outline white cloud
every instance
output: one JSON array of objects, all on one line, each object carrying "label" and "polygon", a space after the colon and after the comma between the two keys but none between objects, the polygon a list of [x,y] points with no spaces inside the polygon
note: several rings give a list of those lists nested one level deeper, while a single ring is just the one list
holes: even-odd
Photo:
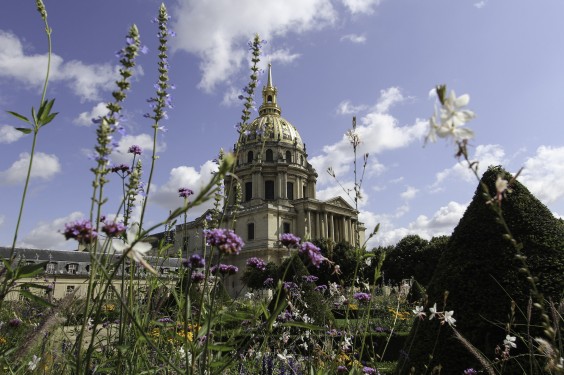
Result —
[{"label": "white cloud", "polygon": [[1,126],[0,127],[0,143],[5,143],[7,144],[15,142],[21,138],[25,134],[8,125],[3,125]]},{"label": "white cloud", "polygon": [[5,220],[5,215],[0,215],[0,227],[4,224]]},{"label": "white cloud", "polygon": [[80,113],[78,117],[73,120],[73,123],[82,126],[90,126],[93,124],[91,119],[95,119],[99,117],[104,116],[109,112],[106,107],[106,103],[101,102],[94,106],[90,112],[84,112]]},{"label": "white cloud", "polygon": [[[31,174],[31,178],[37,178],[45,180],[48,180],[61,171],[61,166],[57,157],[54,155],[37,152],[35,154]],[[21,153],[18,160],[17,160],[6,170],[0,172],[0,185],[4,185],[19,184],[24,182],[26,177],[30,159],[30,153]]]},{"label": "white cloud", "polygon": [[[476,147],[474,155],[469,158],[472,161],[478,161],[478,174],[484,173],[488,166],[505,165],[508,161],[505,157],[505,152],[501,145],[495,145],[489,144],[487,145],[479,145]],[[435,191],[439,191],[442,189],[442,185],[448,178],[456,178],[470,183],[477,182],[473,173],[469,170],[468,165],[462,161],[455,164],[451,167],[443,170],[437,173],[435,181],[431,187],[431,190]]]},{"label": "white cloud", "polygon": [[537,150],[535,155],[525,161],[523,171],[519,179],[533,194],[545,204],[549,204],[564,198],[564,147],[558,147],[540,146]]},{"label": "white cloud", "polygon": [[279,49],[268,53],[265,57],[263,61],[264,65],[267,62],[275,62],[277,61],[283,64],[287,64],[292,62],[301,56],[299,53],[293,53],[288,49]]},{"label": "white cloud", "polygon": [[[467,204],[462,204],[452,201],[445,206],[441,207],[430,217],[423,215],[418,216],[415,220],[404,227],[394,227],[390,220],[386,215],[378,216],[373,215],[381,222],[381,229],[374,242],[374,246],[381,245],[386,246],[395,244],[400,240],[407,235],[414,234],[426,239],[430,239],[433,237],[443,235],[450,235],[462,217],[467,207]],[[369,214],[364,214],[368,217],[374,220]]]},{"label": "white cloud", "polygon": [[[406,146],[415,140],[422,138],[427,129],[427,121],[416,120],[415,124],[407,126],[399,126],[397,120],[387,112],[393,104],[400,102],[404,99],[397,88],[393,87],[386,90],[382,90],[380,98],[370,113],[361,118],[360,123],[356,129],[361,141],[357,151],[359,156],[369,152],[371,158],[369,162],[373,162],[374,155],[384,151],[401,148]],[[331,145],[324,146],[322,154],[309,159],[319,173],[318,183],[323,184],[329,182],[329,176],[325,172],[328,167],[332,167],[338,177],[343,179],[342,175],[350,170],[350,166],[353,160],[352,145],[344,134],[340,141]],[[380,165],[375,167],[375,171],[382,171],[384,167]]]},{"label": "white cloud", "polygon": [[414,199],[416,195],[419,191],[420,190],[416,188],[411,186],[408,186],[406,190],[400,194],[401,198],[405,200],[410,200]]},{"label": "white cloud", "polygon": [[[111,156],[112,161],[116,164],[122,164],[120,163],[129,164],[131,161],[133,156],[127,152],[131,145],[137,145],[141,147],[142,151],[142,156],[147,157],[152,154],[153,144],[153,139],[152,135],[143,133],[136,135],[126,135],[121,138],[117,146]],[[166,149],[166,145],[162,140],[157,143],[157,152],[162,152]]]},{"label": "white cloud", "polygon": [[[87,65],[79,61],[73,60],[65,63],[59,55],[52,54],[51,59],[50,82],[66,82],[73,92],[83,100],[98,100],[100,90],[108,90],[113,86],[118,73],[117,68],[108,64],[95,64]],[[43,86],[47,65],[47,54],[26,54],[20,40],[14,34],[0,30],[0,76],[17,80],[31,87],[38,88]]]},{"label": "white cloud", "polygon": [[[211,179],[214,172],[217,171],[217,165],[212,161],[207,161],[199,167],[199,172],[196,168],[189,166],[181,166],[171,169],[168,180],[163,186],[155,186],[151,197],[149,201],[157,204],[168,210],[173,210],[183,205],[183,199],[178,196],[178,189],[183,187],[191,189],[197,194]],[[195,208],[189,212],[189,216],[193,218],[203,213],[207,209],[212,207],[213,202],[209,201]]]},{"label": "white cloud", "polygon": [[378,6],[383,0],[342,0],[342,2],[348,9],[352,14],[362,13],[363,14],[370,14],[374,12],[374,7]]},{"label": "white cloud", "polygon": [[18,247],[28,248],[49,249],[76,249],[78,245],[76,241],[67,241],[61,232],[65,229],[65,224],[84,218],[84,215],[80,212],[73,212],[65,217],[57,218],[50,222],[39,222],[28,234],[24,236],[22,241],[18,243]]},{"label": "white cloud", "polygon": [[348,34],[343,36],[340,38],[340,41],[348,41],[357,44],[363,44],[365,43],[367,39],[365,35],[352,34]]},{"label": "white cloud", "polygon": [[[172,27],[177,33],[173,48],[195,54],[202,59],[200,66],[202,77],[198,86],[207,91],[213,90],[216,85],[227,80],[240,68],[242,63],[248,56],[246,43],[256,32],[265,40],[271,40],[274,36],[281,37],[289,33],[300,33],[321,28],[336,21],[337,15],[330,0],[292,0],[267,2],[260,0],[219,0],[215,1],[201,1],[181,2],[172,13],[178,16]],[[293,56],[288,51],[285,56]]]},{"label": "white cloud", "polygon": [[479,9],[482,9],[487,3],[487,1],[485,0],[481,0],[481,1],[474,3],[474,6]]},{"label": "white cloud", "polygon": [[368,109],[368,105],[358,105],[356,106],[352,104],[349,100],[345,100],[340,103],[339,104],[337,108],[336,113],[342,115],[346,115],[355,114],[355,115]]}]

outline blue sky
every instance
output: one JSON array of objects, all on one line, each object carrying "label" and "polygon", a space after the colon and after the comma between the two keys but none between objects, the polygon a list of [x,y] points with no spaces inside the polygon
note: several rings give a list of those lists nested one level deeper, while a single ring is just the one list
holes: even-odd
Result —
[{"label": "blue sky", "polygon": [[[479,160],[482,172],[489,164],[502,165],[512,173],[525,166],[520,180],[560,218],[564,213],[564,152],[561,109],[564,98],[564,25],[561,21],[564,5],[561,1],[485,0],[297,0],[277,1],[242,0],[174,1],[166,3],[172,17],[170,27],[178,34],[171,42],[170,60],[175,108],[169,110],[168,131],[158,137],[159,157],[149,207],[149,222],[155,222],[182,203],[176,192],[180,186],[197,190],[209,177],[219,148],[230,149],[236,138],[234,127],[240,116],[239,90],[247,83],[248,69],[247,41],[257,32],[267,41],[262,64],[271,63],[283,116],[297,127],[306,144],[310,162],[317,168],[319,198],[329,198],[342,192],[325,170],[331,165],[345,187],[351,184],[351,150],[343,136],[356,114],[362,143],[360,152],[370,153],[361,206],[361,218],[370,230],[381,222],[381,231],[369,245],[392,244],[411,232],[426,237],[451,233],[471,199],[477,183],[454,157],[455,145],[442,141],[422,147],[435,100],[429,93],[437,83],[445,83],[459,95],[467,92],[476,118],[467,125],[477,133],[471,144],[471,159]],[[149,155],[151,124],[143,117],[156,80],[156,25],[149,21],[156,16],[160,2],[150,0],[98,1],[45,0],[53,34],[53,69],[47,97],[56,98],[55,109],[60,115],[40,132],[34,169],[18,242],[19,246],[72,249],[76,247],[59,233],[67,222],[88,216],[93,162],[87,157],[95,142],[95,130],[90,121],[110,98],[116,70],[115,51],[121,48],[129,25],[136,23],[143,42],[151,52],[140,57],[132,91],[125,104],[127,135],[120,142],[119,151],[139,143]],[[37,107],[45,68],[47,47],[42,22],[35,9],[35,1],[4,1],[0,10],[0,245],[11,244],[32,136],[19,137],[12,127],[22,125],[4,111],[10,110],[28,114],[32,105]],[[120,180],[111,180],[108,215],[119,205]],[[129,154],[116,152],[114,162],[128,162]]]}]

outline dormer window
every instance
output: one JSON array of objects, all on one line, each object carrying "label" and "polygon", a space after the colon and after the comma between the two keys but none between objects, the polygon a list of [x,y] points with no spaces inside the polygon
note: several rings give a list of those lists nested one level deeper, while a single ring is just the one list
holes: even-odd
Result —
[{"label": "dormer window", "polygon": [[68,274],[77,274],[78,268],[78,264],[74,263],[70,263],[66,266]]},{"label": "dormer window", "polygon": [[56,272],[57,264],[53,262],[51,262],[46,265],[46,273],[54,273]]}]

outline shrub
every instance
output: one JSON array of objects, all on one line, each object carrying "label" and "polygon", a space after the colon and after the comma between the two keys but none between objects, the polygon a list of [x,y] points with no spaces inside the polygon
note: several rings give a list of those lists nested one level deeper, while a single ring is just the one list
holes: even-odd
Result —
[{"label": "shrub", "polygon": [[[490,360],[494,358],[496,345],[503,347],[503,341],[507,333],[505,326],[510,320],[512,300],[523,311],[527,310],[531,293],[531,285],[519,270],[522,265],[516,258],[516,249],[504,237],[504,231],[492,210],[485,202],[482,188],[478,187],[470,204],[455,230],[446,250],[442,254],[436,271],[427,289],[430,304],[436,303],[440,310],[443,303],[445,290],[449,292],[444,310],[454,310],[457,330]],[[527,264],[532,274],[538,277],[537,287],[546,299],[561,300],[564,283],[564,228],[546,207],[540,202],[520,183],[516,182],[511,193],[500,202],[504,217],[513,235],[523,246],[522,253],[527,256]],[[408,339],[409,357],[398,365],[398,374],[408,374],[413,366],[416,373],[423,373],[431,355],[430,369],[439,363],[446,373],[461,373],[468,367],[480,368],[480,363],[453,335],[453,331],[448,327],[439,325],[437,321],[425,319],[415,323]],[[496,192],[495,181],[499,175],[509,181],[511,176],[500,167],[490,167],[481,180],[491,192]],[[512,335],[527,340],[527,314],[517,311],[512,327]],[[511,356],[527,350],[526,342],[518,340],[516,349],[512,349]],[[543,334],[538,329],[531,329],[532,338]],[[429,353],[436,343],[436,349]],[[542,371],[537,367],[537,374]]]}]

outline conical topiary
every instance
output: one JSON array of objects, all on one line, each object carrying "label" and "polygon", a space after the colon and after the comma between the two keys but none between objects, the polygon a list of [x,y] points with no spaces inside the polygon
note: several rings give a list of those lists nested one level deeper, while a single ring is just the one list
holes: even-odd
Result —
[{"label": "conical topiary", "polygon": [[[517,337],[517,348],[512,348],[510,353],[512,358],[504,364],[506,370],[515,364],[516,357],[526,362],[525,370],[503,373],[530,373],[527,339],[527,313],[531,291],[531,285],[520,270],[522,264],[516,257],[516,250],[504,236],[504,231],[495,214],[484,198],[483,189],[479,186],[470,204],[455,230],[447,247],[443,253],[427,290],[429,298],[426,310],[436,302],[438,311],[454,311],[457,331],[491,361],[500,356],[495,353],[496,346],[504,347],[503,342],[507,335],[506,324],[510,321],[512,300],[516,302],[515,318],[511,327],[512,335]],[[514,182],[511,193],[506,194],[501,202],[501,208],[506,222],[515,239],[523,245],[522,252],[527,258],[527,265],[534,276],[538,277],[537,288],[544,298],[560,302],[564,288],[564,228],[547,208],[540,202],[519,182]],[[434,367],[440,365],[442,374],[461,374],[468,368],[480,369],[484,367],[466,346],[456,339],[453,328],[425,318],[415,322],[408,338],[405,350],[408,354],[399,362],[396,373],[409,375],[414,367],[414,374],[430,373]],[[481,179],[492,194],[496,192],[495,182],[499,176],[510,182],[511,176],[500,167],[490,167]],[[542,330],[533,327],[530,334],[533,338],[543,336]],[[532,373],[542,373],[542,364],[533,363]],[[533,324],[541,324],[538,315],[533,312]],[[446,290],[449,294],[444,303]]]}]

